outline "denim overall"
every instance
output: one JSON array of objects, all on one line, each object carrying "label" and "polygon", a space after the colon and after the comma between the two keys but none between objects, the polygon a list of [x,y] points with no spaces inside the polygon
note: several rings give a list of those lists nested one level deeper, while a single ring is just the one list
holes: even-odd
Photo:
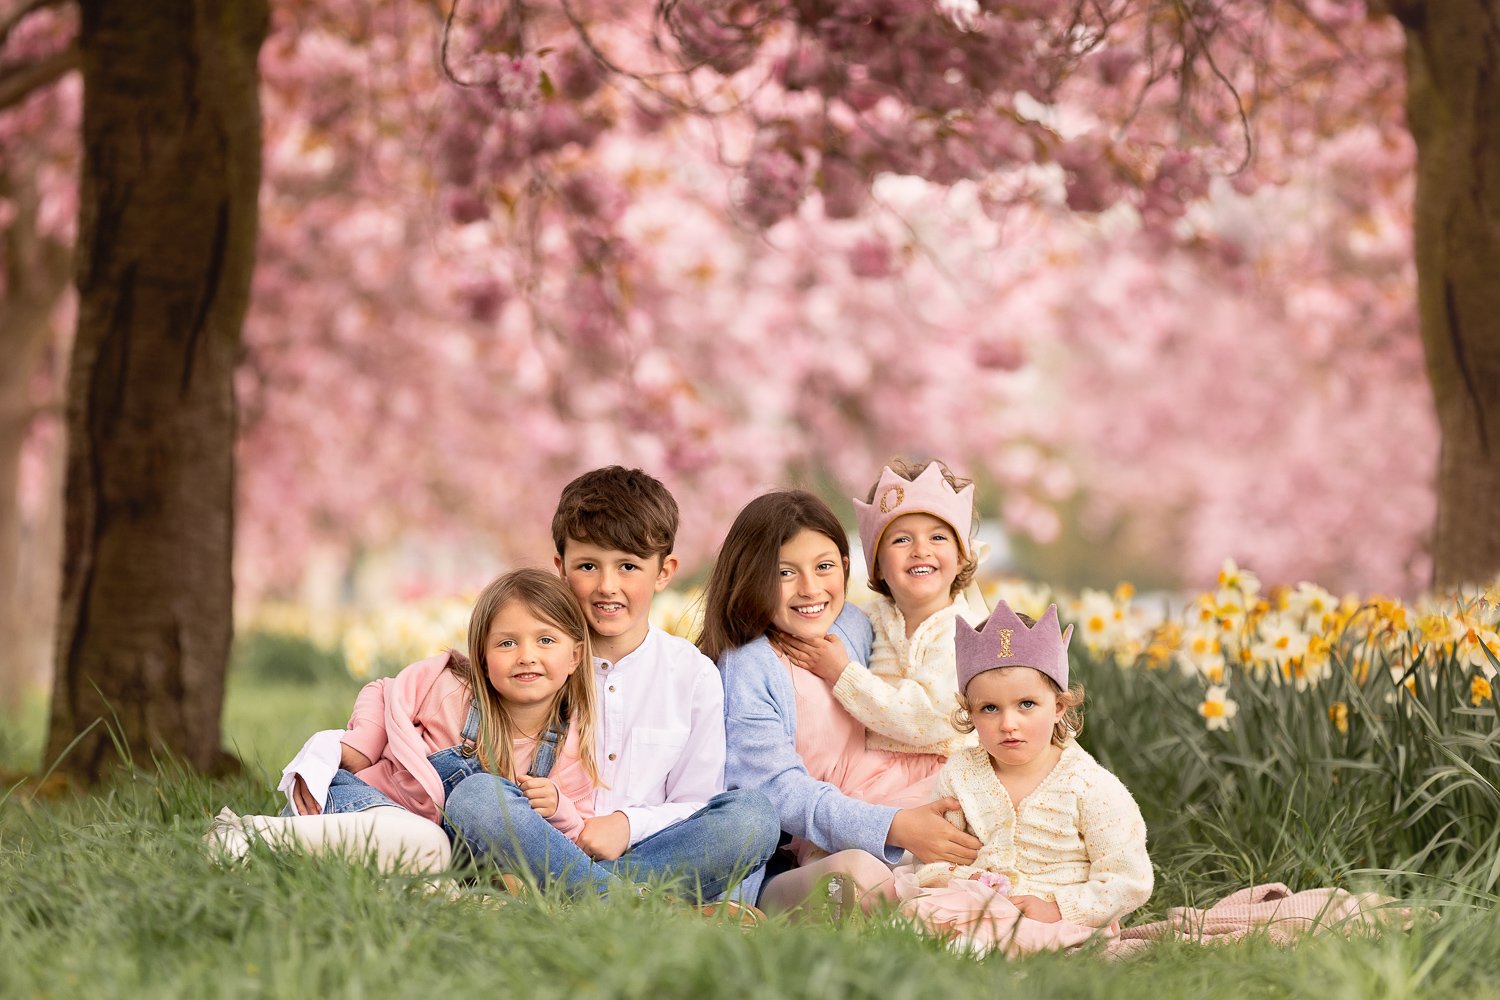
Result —
[{"label": "denim overall", "polygon": [[[477,755],[477,739],[480,723],[480,711],[477,702],[471,702],[461,734],[461,745],[432,752],[427,758],[436,771],[441,782],[444,802],[460,781],[484,769]],[[340,768],[331,781],[324,812],[329,814],[357,812],[378,806],[397,806],[388,796],[353,773]],[[555,763],[559,747],[566,738],[567,722],[556,728],[549,726],[538,742],[528,776],[548,777]],[[442,827],[451,839],[455,833],[443,816]]]}]

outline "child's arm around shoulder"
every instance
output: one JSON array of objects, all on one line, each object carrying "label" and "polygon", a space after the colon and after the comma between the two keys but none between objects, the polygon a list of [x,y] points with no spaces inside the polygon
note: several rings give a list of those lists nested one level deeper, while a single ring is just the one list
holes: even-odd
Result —
[{"label": "child's arm around shoulder", "polygon": [[870,730],[913,748],[933,749],[948,746],[959,738],[951,723],[956,691],[952,620],[943,625],[947,641],[927,644],[915,663],[902,663],[884,629],[895,627],[893,604],[875,609],[872,624],[875,635],[867,670],[844,669],[837,677],[831,692],[847,711]]},{"label": "child's arm around shoulder", "polygon": [[867,615],[852,602],[846,600],[829,633],[840,638],[844,645],[849,661],[861,665],[869,664],[873,640],[873,627]]},{"label": "child's arm around shoulder", "polygon": [[1089,758],[1090,766],[1082,770],[1087,786],[1079,802],[1080,830],[1090,862],[1090,876],[1087,882],[1058,889],[1054,896],[1064,920],[1100,928],[1139,908],[1149,900],[1153,886],[1153,870],[1146,846],[1147,830],[1140,810],[1127,788],[1117,777]]}]

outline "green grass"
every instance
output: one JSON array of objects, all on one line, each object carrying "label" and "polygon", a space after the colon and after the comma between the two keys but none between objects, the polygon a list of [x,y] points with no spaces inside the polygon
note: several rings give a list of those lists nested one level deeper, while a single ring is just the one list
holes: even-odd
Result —
[{"label": "green grass", "polygon": [[[199,842],[211,815],[225,802],[246,813],[274,808],[273,778],[308,731],[342,723],[357,686],[333,677],[295,681],[239,672],[230,679],[225,738],[250,764],[242,778],[212,782],[176,769],[130,774],[86,797],[47,803],[10,793],[0,806],[0,997],[122,996],[185,997],[484,995],[611,997],[946,997],[1315,997],[1500,996],[1489,974],[1500,936],[1484,865],[1465,864],[1463,847],[1440,847],[1425,856],[1421,875],[1383,875],[1433,811],[1411,823],[1394,808],[1387,785],[1322,785],[1325,763],[1228,765],[1211,755],[1236,755],[1233,741],[1206,742],[1167,723],[1171,682],[1134,675],[1112,687],[1101,677],[1091,687],[1090,745],[1133,787],[1148,817],[1159,888],[1142,919],[1183,903],[1204,904],[1252,880],[1394,888],[1442,913],[1439,920],[1369,938],[1321,937],[1284,949],[1259,939],[1214,949],[1173,943],[1124,963],[1089,955],[967,959],[884,918],[837,926],[773,922],[748,934],[695,917],[660,898],[564,906],[553,899],[514,901],[500,908],[424,894],[420,885],[346,863],[254,853],[246,866],[219,871],[203,858]],[[20,760],[41,738],[36,722],[4,729],[6,759]],[[1451,823],[1436,840],[1469,835]]]}]

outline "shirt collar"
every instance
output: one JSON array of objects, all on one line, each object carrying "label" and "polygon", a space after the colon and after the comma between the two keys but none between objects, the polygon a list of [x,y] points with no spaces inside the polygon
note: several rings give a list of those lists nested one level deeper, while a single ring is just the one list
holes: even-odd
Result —
[{"label": "shirt collar", "polygon": [[639,646],[634,650],[615,661],[610,661],[602,657],[593,657],[596,672],[602,671],[607,672],[612,669],[616,672],[628,668],[634,661],[647,659],[650,649],[656,644],[658,635],[660,631],[653,623],[648,623],[648,629]]}]

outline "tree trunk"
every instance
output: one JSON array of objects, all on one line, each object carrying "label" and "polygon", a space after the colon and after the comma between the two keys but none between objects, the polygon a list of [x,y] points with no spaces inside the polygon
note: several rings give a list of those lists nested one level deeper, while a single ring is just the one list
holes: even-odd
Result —
[{"label": "tree trunk", "polygon": [[167,751],[195,769],[214,770],[228,760],[219,746],[224,674],[231,633],[235,409],[232,382],[253,269],[260,162],[257,56],[269,19],[265,0],[83,0],[80,34],[84,94],[80,224],[75,267],[80,298],[78,326],[69,380],[63,574],[47,757],[60,754],[76,739],[62,766],[68,773],[93,780],[119,753],[140,765]]},{"label": "tree trunk", "polygon": [[1438,485],[1438,516],[1433,547],[1435,583],[1440,587],[1492,581],[1500,572],[1500,6],[1493,0],[1408,0],[1390,5],[1407,31],[1408,118],[1418,149],[1415,241],[1421,331],[1442,437]]}]

